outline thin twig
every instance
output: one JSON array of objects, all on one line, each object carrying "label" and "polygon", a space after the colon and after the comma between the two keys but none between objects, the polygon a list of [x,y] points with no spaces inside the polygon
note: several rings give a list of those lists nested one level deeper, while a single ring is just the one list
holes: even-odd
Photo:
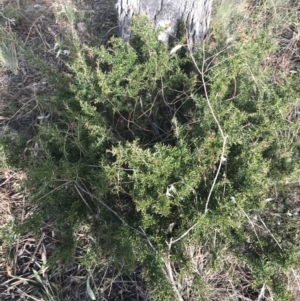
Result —
[{"label": "thin twig", "polygon": [[259,295],[257,301],[259,301],[263,300],[263,299],[265,296],[265,282],[262,287]]},{"label": "thin twig", "polygon": [[89,209],[90,209],[91,212],[93,212],[91,208],[84,198],[79,190],[75,184],[74,186],[81,198]]},{"label": "thin twig", "polygon": [[221,157],[218,168],[217,172],[214,178],[213,184],[212,185],[205,205],[205,209],[204,213],[205,215],[208,211],[208,207],[211,195],[215,186],[216,182],[220,172],[221,168],[223,164],[226,144],[227,140],[227,137],[224,137],[223,140],[223,144]]},{"label": "thin twig", "polygon": [[[43,199],[55,191],[58,190],[63,187],[71,183],[73,181],[68,181],[64,183],[63,184],[58,186],[49,192],[39,198],[37,201],[39,201]],[[42,189],[42,190],[46,188],[46,187],[45,185]],[[46,183],[48,184],[51,182]],[[39,194],[41,192],[40,190]]]},{"label": "thin twig", "polygon": [[143,234],[143,235],[146,239],[148,243],[154,252],[157,253],[157,251],[153,245],[149,238],[146,234],[144,230],[143,230],[141,226],[138,227],[141,229],[141,230]]},{"label": "thin twig", "polygon": [[[211,113],[218,127],[220,133],[223,140],[223,144],[220,162],[219,163],[218,169],[216,174],[208,196],[206,201],[204,214],[208,213],[208,207],[211,196],[213,191],[223,163],[224,161],[226,144],[227,140],[227,136],[225,136],[223,130],[217,117],[215,113],[209,98],[204,76],[205,73],[204,68],[204,64],[205,60],[203,60],[202,69],[203,70],[200,70],[196,62],[193,54],[191,48],[190,50],[190,54],[194,64],[198,72],[201,76],[202,81],[205,95],[205,98]],[[204,52],[204,47],[203,49],[203,54]]]},{"label": "thin twig", "polygon": [[199,222],[197,222],[192,226],[178,238],[174,240],[172,240],[172,244],[173,244],[184,238],[186,235],[189,235],[187,234],[197,226]]},{"label": "thin twig", "polygon": [[157,253],[157,251],[151,242],[149,238],[146,234],[144,230],[140,227],[138,227],[142,230],[140,231],[135,228],[131,226],[115,211],[111,208],[104,202],[100,200],[93,195],[88,191],[84,189],[77,183],[76,182],[76,186],[83,192],[87,194],[92,198],[96,200],[108,210],[114,214],[126,227],[134,231],[145,238],[147,241],[152,250]]},{"label": "thin twig", "polygon": [[[203,60],[202,69],[203,70],[200,70],[195,59],[193,54],[191,50],[190,53],[190,54],[194,64],[198,72],[201,76],[202,81],[205,95],[206,100],[212,115],[217,125],[223,139],[225,139],[225,135],[224,134],[221,126],[217,118],[209,99],[207,88],[205,81],[204,74],[204,64],[205,60]],[[204,53],[204,48],[203,51]]]},{"label": "thin twig", "polygon": [[183,299],[176,285],[173,275],[173,273],[171,265],[171,249],[173,244],[177,242],[183,238],[192,230],[197,226],[199,222],[197,222],[185,232],[178,238],[174,240],[171,238],[169,244],[167,241],[168,251],[167,261],[162,258],[163,261],[165,265],[167,276],[171,283],[173,288],[173,290],[176,294],[178,298],[179,301],[183,301]]},{"label": "thin twig", "polygon": [[261,218],[259,214],[258,216],[259,218],[262,223],[267,231],[268,231],[271,236],[274,240],[281,250],[282,250],[282,248],[278,241],[267,227],[263,220]]},{"label": "thin twig", "polygon": [[12,19],[5,17],[3,13],[1,12],[0,11],[0,15],[9,22],[13,24],[15,27],[15,21],[16,20]]},{"label": "thin twig", "polygon": [[88,191],[84,189],[78,184],[76,182],[76,186],[83,192],[87,194],[92,198],[95,199],[102,205],[116,216],[124,225],[133,230],[141,234],[143,234],[143,233],[132,227],[121,217],[118,214],[118,213],[111,208],[104,202],[100,200],[93,195]]},{"label": "thin twig", "polygon": [[173,242],[171,237],[169,244],[166,242],[168,246],[168,249],[167,260],[163,260],[165,265],[167,275],[172,285],[173,289],[177,296],[179,301],[184,301],[184,300],[179,291],[177,287],[175,282],[171,265],[171,250]]},{"label": "thin twig", "polygon": [[25,273],[29,267],[29,266],[34,260],[34,258],[41,244],[41,243],[45,236],[45,233],[43,232],[39,241],[38,242],[36,247],[30,259],[30,260],[23,271],[23,273]]},{"label": "thin twig", "polygon": [[249,216],[243,209],[235,200],[233,197],[235,203],[243,213],[246,217],[250,224],[253,229],[254,232],[257,238],[261,248],[262,251],[263,249],[263,248],[257,232],[256,231],[254,223],[252,221]]}]

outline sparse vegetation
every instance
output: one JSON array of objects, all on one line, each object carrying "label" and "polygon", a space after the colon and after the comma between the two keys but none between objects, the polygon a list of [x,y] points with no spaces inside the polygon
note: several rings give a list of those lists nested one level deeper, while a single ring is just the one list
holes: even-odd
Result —
[{"label": "sparse vegetation", "polygon": [[[300,227],[299,192],[299,125],[299,69],[300,55],[299,4],[295,1],[279,0],[267,1],[220,1],[215,2],[210,34],[195,54],[186,51],[184,34],[169,47],[157,41],[157,33],[145,18],[137,17],[133,25],[134,39],[128,44],[113,36],[114,17],[95,25],[90,1],[56,3],[49,7],[46,2],[33,13],[28,8],[29,3],[19,3],[13,12],[10,5],[5,6],[2,13],[0,45],[1,146],[4,158],[0,175],[1,231],[0,293],[3,300],[126,300],[269,300],[299,300],[299,231]],[[169,52],[178,45],[176,53]]]}]

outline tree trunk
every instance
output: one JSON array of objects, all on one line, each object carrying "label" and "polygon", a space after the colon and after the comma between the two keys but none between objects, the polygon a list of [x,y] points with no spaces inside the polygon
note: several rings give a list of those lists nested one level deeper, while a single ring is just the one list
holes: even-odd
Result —
[{"label": "tree trunk", "polygon": [[180,20],[184,21],[186,25],[186,29],[188,37],[188,44],[191,46],[198,43],[204,39],[207,33],[209,26],[212,3],[213,0],[118,0],[117,7],[119,19],[119,31],[120,35],[124,40],[128,41],[131,35],[130,28],[132,18],[134,14],[140,14],[148,16],[157,27],[163,27],[168,28],[160,34],[159,39],[167,44],[170,37],[175,37],[177,32]]}]

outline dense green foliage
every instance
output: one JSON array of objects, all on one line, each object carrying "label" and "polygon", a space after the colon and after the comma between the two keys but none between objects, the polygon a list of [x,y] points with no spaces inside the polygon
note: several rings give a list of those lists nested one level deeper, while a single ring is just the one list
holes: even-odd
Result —
[{"label": "dense green foliage", "polygon": [[[288,300],[289,296],[284,285],[279,285],[281,269],[287,269],[298,260],[298,239],[299,219],[293,211],[296,206],[295,200],[286,201],[292,184],[295,189],[299,168],[299,121],[296,112],[299,105],[298,73],[285,78],[279,74],[277,84],[269,71],[265,59],[276,52],[276,44],[260,31],[245,39],[242,33],[231,45],[224,39],[221,27],[213,29],[215,42],[209,43],[193,55],[183,48],[172,56],[168,47],[157,40],[157,33],[150,30],[146,20],[136,20],[133,30],[135,37],[129,44],[113,37],[108,47],[82,49],[78,46],[74,47],[75,57],[68,74],[51,74],[52,82],[56,87],[56,94],[42,104],[51,114],[51,119],[36,126],[36,135],[29,141],[18,144],[21,150],[16,157],[15,149],[16,141],[6,141],[6,151],[9,158],[28,172],[26,185],[33,203],[37,205],[37,213],[28,223],[34,223],[49,219],[54,219],[62,243],[61,250],[65,260],[75,244],[73,234],[80,223],[88,223],[95,240],[95,249],[114,259],[116,266],[122,262],[130,269],[143,264],[145,277],[154,296],[161,300],[172,300],[173,292],[164,271],[164,263],[168,262],[170,253],[177,272],[183,276],[191,267],[186,249],[187,245],[200,245],[212,255],[211,267],[216,267],[221,264],[223,252],[235,254],[249,270],[254,280],[253,287],[257,288],[265,283],[272,289],[278,300]],[[166,242],[177,239],[194,225],[196,225],[188,234],[168,248]],[[191,274],[201,291],[201,275]],[[220,128],[227,138],[223,153],[224,140]],[[196,288],[193,296],[202,295]],[[221,124],[218,128],[213,112]],[[209,210],[205,214],[206,203]]]}]

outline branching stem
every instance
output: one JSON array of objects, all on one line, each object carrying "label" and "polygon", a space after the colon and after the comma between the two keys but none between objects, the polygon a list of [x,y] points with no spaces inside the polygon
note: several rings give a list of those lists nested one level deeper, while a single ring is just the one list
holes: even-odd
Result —
[{"label": "branching stem", "polygon": [[[217,172],[215,176],[208,196],[207,199],[205,206],[204,214],[207,214],[209,202],[213,191],[223,163],[224,162],[225,154],[226,147],[227,137],[224,133],[219,121],[215,113],[209,98],[206,84],[204,74],[205,76],[205,67],[204,62],[205,64],[205,59],[203,59],[201,70],[198,66],[193,54],[191,50],[190,49],[190,54],[193,62],[197,70],[201,77],[203,85],[205,96],[206,101],[212,115],[218,127],[218,129],[220,133],[223,140],[223,144],[221,156]],[[204,44],[203,46],[203,55],[204,53]]]}]

